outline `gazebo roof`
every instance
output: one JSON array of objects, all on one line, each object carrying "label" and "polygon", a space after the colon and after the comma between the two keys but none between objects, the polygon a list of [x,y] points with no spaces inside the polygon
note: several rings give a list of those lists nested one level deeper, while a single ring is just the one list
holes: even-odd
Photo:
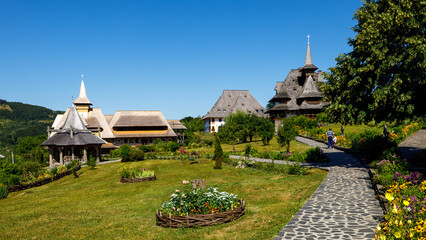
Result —
[{"label": "gazebo roof", "polygon": [[93,145],[97,145],[106,144],[107,142],[97,136],[88,130],[85,126],[82,120],[75,107],[72,107],[69,112],[63,125],[56,133],[40,145],[45,146],[76,146]]}]

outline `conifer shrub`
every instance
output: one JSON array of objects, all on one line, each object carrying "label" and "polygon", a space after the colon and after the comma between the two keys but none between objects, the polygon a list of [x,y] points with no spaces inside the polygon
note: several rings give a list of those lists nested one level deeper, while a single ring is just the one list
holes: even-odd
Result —
[{"label": "conifer shrub", "polygon": [[223,153],[223,151],[220,142],[218,134],[215,134],[215,147],[213,160],[215,160],[215,165],[214,169],[222,169]]}]

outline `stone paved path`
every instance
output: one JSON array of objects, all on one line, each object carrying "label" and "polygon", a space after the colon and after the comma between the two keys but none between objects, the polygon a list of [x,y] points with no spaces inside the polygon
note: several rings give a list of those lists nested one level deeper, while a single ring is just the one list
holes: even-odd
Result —
[{"label": "stone paved path", "polygon": [[[375,195],[367,169],[361,165],[357,159],[351,155],[339,150],[333,149],[327,149],[325,144],[297,136],[296,140],[312,146],[318,146],[322,148],[324,152],[330,160],[330,163],[310,164],[305,164],[309,166],[324,168],[329,170],[327,177],[320,185],[316,191],[312,196],[279,233],[275,236],[274,240],[289,239],[316,239],[340,239],[344,240],[355,239],[374,239],[375,229],[380,220],[383,216],[383,212]],[[285,164],[285,161],[274,161],[278,164]]]},{"label": "stone paved path", "polygon": [[422,129],[418,131],[409,136],[409,137],[399,144],[398,147],[401,152],[403,158],[410,159],[417,154],[419,154],[422,150],[426,148],[426,129]]}]

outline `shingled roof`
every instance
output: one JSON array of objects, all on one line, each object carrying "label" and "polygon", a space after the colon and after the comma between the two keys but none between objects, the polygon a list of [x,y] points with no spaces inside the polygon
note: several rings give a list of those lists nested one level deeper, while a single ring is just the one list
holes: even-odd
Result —
[{"label": "shingled roof", "polygon": [[255,114],[258,116],[263,116],[266,109],[252,96],[248,90],[224,90],[222,94],[215,104],[211,109],[202,119],[213,118],[226,118],[229,114],[237,112],[239,110],[249,113]]},{"label": "shingled roof", "polygon": [[167,120],[167,121],[174,131],[175,130],[184,130],[188,129],[184,126],[183,122],[182,124],[179,120]]},{"label": "shingled roof", "polygon": [[276,95],[269,101],[276,104],[266,112],[274,115],[289,111],[308,110],[316,110],[321,109],[328,104],[321,101],[324,94],[319,91],[318,84],[323,84],[324,80],[322,76],[322,71],[315,72],[317,68],[312,62],[310,43],[308,43],[304,67],[296,69],[291,69],[285,80],[282,82],[277,82],[275,87]]},{"label": "shingled roof", "polygon": [[106,144],[107,142],[95,135],[87,129],[75,107],[71,107],[67,112],[65,121],[62,127],[53,135],[40,145],[47,146],[76,146],[93,145],[97,145]]},{"label": "shingled roof", "polygon": [[313,80],[312,76],[309,76],[308,80],[305,82],[302,93],[297,97],[301,99],[304,98],[321,98],[323,97],[323,93],[318,91],[318,89],[316,85]]}]

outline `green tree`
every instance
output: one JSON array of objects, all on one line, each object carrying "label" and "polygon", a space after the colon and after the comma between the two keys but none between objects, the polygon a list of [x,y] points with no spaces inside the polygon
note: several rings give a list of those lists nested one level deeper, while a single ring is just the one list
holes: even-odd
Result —
[{"label": "green tree", "polygon": [[257,131],[259,134],[262,140],[264,145],[268,145],[270,140],[273,138],[275,131],[275,126],[273,122],[270,119],[266,118],[259,118],[259,120],[257,126]]},{"label": "green tree", "polygon": [[294,140],[298,133],[297,129],[296,131],[296,126],[293,119],[291,118],[285,118],[287,119],[283,119],[283,124],[279,127],[277,135],[277,139],[281,146],[286,146],[286,151],[290,153],[290,144],[291,140]]},{"label": "green tree", "polygon": [[247,142],[247,138],[249,137],[249,126],[248,128],[249,118],[250,118],[248,114],[242,111],[238,111],[235,113],[233,113],[229,115],[229,116],[225,118],[225,124],[219,127],[219,135],[221,139],[225,141],[230,142],[234,144],[238,141],[243,142],[243,143]]},{"label": "green tree", "polygon": [[215,162],[215,166],[214,169],[222,169],[223,153],[223,152],[220,141],[218,134],[215,134],[215,141],[214,146],[215,144],[214,156],[213,158]]},{"label": "green tree", "polygon": [[203,132],[204,132],[204,122],[201,117],[194,117],[188,116],[184,118],[179,121],[187,128],[184,132],[185,134],[186,145],[188,143],[196,142],[197,140],[197,138],[196,133]]},{"label": "green tree", "polygon": [[323,88],[326,98],[332,103],[326,110],[328,115],[336,121],[344,123],[352,123],[367,122],[373,119],[377,121],[388,120],[401,120],[415,116],[424,116],[426,112],[424,105],[426,101],[426,39],[425,35],[426,11],[426,3],[421,0],[365,0],[362,6],[356,11],[354,18],[359,23],[351,29],[356,33],[354,38],[348,40],[348,44],[353,48],[352,52],[339,55],[336,59],[337,63],[335,67],[330,68],[330,73],[323,74],[328,81]]}]

